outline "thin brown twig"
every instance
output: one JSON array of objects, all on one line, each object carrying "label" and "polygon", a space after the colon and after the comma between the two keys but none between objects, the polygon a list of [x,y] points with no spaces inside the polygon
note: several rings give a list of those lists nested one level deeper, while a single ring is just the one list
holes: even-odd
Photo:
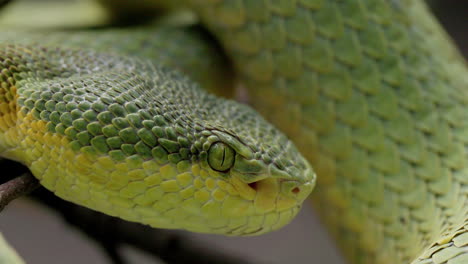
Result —
[{"label": "thin brown twig", "polygon": [[40,186],[39,181],[35,178],[29,173],[25,173],[20,176],[6,182],[0,185],[0,212],[12,201],[17,198],[21,196],[25,195],[29,193],[35,189]]}]

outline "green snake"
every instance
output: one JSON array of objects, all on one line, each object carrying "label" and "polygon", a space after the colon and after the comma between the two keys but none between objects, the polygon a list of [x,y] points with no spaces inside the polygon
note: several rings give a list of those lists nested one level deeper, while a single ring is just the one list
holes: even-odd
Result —
[{"label": "green snake", "polygon": [[[468,72],[465,62],[421,0],[217,0],[143,1],[137,6],[122,0],[106,3],[115,12],[147,12],[154,9],[190,9],[218,40],[220,47],[195,28],[175,26],[166,21],[134,28],[33,33],[22,30],[7,30],[0,35],[0,155],[26,164],[44,186],[63,199],[112,215],[162,228],[178,228],[198,232],[232,235],[255,235],[279,229],[293,218],[317,181],[312,200],[322,219],[351,263],[468,264],[468,89]],[[225,61],[231,61],[237,77],[248,90],[251,107],[206,93],[200,87],[210,90],[233,88],[233,82]]]}]

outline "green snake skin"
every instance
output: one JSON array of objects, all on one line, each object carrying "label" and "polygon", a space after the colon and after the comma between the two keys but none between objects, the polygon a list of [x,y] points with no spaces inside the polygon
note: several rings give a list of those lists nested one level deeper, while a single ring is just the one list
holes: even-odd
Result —
[{"label": "green snake skin", "polygon": [[[468,119],[466,111],[468,100],[468,73],[465,63],[421,0],[186,0],[170,2],[172,7],[190,7],[219,40],[249,92],[249,103],[260,113],[293,140],[302,154],[309,160],[318,176],[316,190],[312,195],[313,202],[330,231],[351,263],[389,264],[398,263],[429,264],[468,264]],[[187,204],[187,213],[179,211],[165,216],[161,209],[155,214],[171,221],[146,222],[158,226],[184,228],[197,231],[221,233],[216,227],[222,226],[222,233],[243,234],[269,231],[287,223],[312,187],[314,179],[309,167],[288,140],[247,107],[204,94],[177,73],[152,67],[138,59],[117,55],[125,52],[105,53],[77,49],[46,48],[55,43],[54,37],[43,49],[26,42],[18,43],[10,39],[0,46],[1,83],[5,94],[1,98],[11,106],[13,85],[18,92],[18,103],[0,112],[20,106],[18,113],[32,113],[31,117],[21,114],[24,123],[40,130],[34,120],[48,121],[47,129],[78,142],[71,147],[81,148],[93,155],[109,152],[99,138],[105,129],[90,127],[98,116],[84,117],[87,109],[63,107],[64,113],[70,111],[69,117],[55,117],[48,113],[46,89],[52,83],[42,81],[46,76],[55,82],[57,77],[71,78],[64,87],[56,87],[56,92],[72,90],[55,102],[75,100],[91,85],[92,102],[100,100],[107,105],[93,111],[109,111],[118,117],[122,110],[110,110],[111,99],[128,89],[129,98],[138,99],[143,95],[141,108],[158,117],[152,124],[141,122],[142,128],[150,129],[168,124],[167,120],[182,120],[184,130],[166,133],[163,138],[175,143],[174,134],[185,135],[194,130],[189,143],[194,145],[204,138],[212,145],[200,144],[196,159],[191,159],[192,182],[202,197],[201,190],[211,190],[208,176],[199,188],[193,178],[204,173],[194,171],[193,166],[219,181],[225,177],[212,168],[224,168],[225,157],[235,157],[228,178],[241,178],[236,195],[223,191],[238,199],[221,208],[221,215],[228,217],[259,212],[257,204],[267,212],[267,227],[252,224],[249,228],[239,228],[245,219],[230,222],[227,229],[222,217],[202,221],[194,216],[201,204]],[[125,199],[115,199],[112,209],[106,210],[99,193],[88,191],[93,199],[79,197],[88,187],[109,192],[108,186],[96,186],[104,180],[95,172],[92,185],[87,178],[81,182],[75,197],[68,196],[67,182],[75,179],[64,178],[56,191],[62,197],[130,220],[141,221],[141,215],[127,214]],[[127,153],[123,143],[117,144],[126,157],[154,157],[161,164],[180,162],[182,154],[171,156],[173,144],[158,141],[165,150],[148,152],[137,146],[136,136],[129,133],[120,138],[135,146]],[[27,163],[34,173],[34,163],[23,159],[31,140],[25,140],[21,150],[17,146],[18,126],[9,126],[0,143],[3,155]],[[166,87],[172,98],[179,98],[176,104],[158,105],[143,98],[166,99],[150,89],[133,89],[138,78]],[[275,196],[287,201],[283,211],[266,198],[252,198],[252,191],[269,193],[272,187]],[[163,197],[165,204],[182,205],[179,194]],[[192,120],[201,115],[200,127],[186,128],[185,116]],[[11,76],[5,69],[19,68],[17,84],[9,85]],[[164,3],[144,1],[143,11],[161,7]],[[203,83],[205,78],[182,65],[180,69]],[[81,139],[82,125],[75,120],[85,118],[88,137]],[[111,138],[128,128],[114,124],[118,131],[108,131]],[[117,9],[127,10],[132,2],[120,0]],[[124,109],[127,118],[132,123],[135,108]],[[110,81],[118,83],[115,95],[108,91]],[[193,48],[182,42],[167,45],[183,49]],[[36,176],[40,178],[45,165],[37,164]],[[225,79],[215,72],[214,87]],[[261,173],[252,177],[251,171],[260,171],[269,170],[268,178]],[[126,197],[138,192],[136,186],[123,193]],[[156,213],[142,209],[137,211],[145,217]],[[156,109],[166,109],[175,116],[167,117]],[[57,153],[47,158],[67,157],[67,153]],[[171,191],[173,181],[168,178],[164,185]],[[29,136],[29,127],[24,126],[22,136]],[[187,169],[185,163],[174,170],[180,172]],[[10,63],[14,58],[28,67]],[[214,208],[205,209],[206,215],[213,215]],[[62,67],[63,63],[74,69],[73,73]],[[147,197],[132,200],[148,203]],[[79,172],[77,179],[92,172]],[[223,59],[205,57],[215,63]],[[32,148],[30,157],[40,154]],[[100,68],[113,69],[109,71],[91,70]],[[167,122],[158,124],[161,115]],[[130,185],[126,178],[121,187]],[[67,88],[79,83],[76,90]],[[78,74],[86,79],[74,80]],[[122,96],[121,105],[129,101]],[[270,164],[274,164],[275,171],[271,173]],[[44,186],[54,189],[46,180]],[[54,149],[64,149],[59,143]],[[77,161],[89,162],[89,157]]]},{"label": "green snake skin", "polygon": [[[119,55],[137,49],[144,52],[146,44],[153,49],[152,43],[164,39],[168,44],[183,40],[180,34],[161,31],[158,38],[148,37],[140,42],[140,48],[122,48],[122,53],[110,53],[71,47],[79,45],[54,33],[46,34],[49,40],[70,42],[70,46],[42,43],[33,39],[22,40],[19,33],[14,34],[16,40],[8,40],[8,33],[3,34],[5,39],[0,50],[0,60],[3,69],[1,77],[3,96],[0,142],[2,156],[25,163],[46,188],[63,198],[99,211],[129,220],[166,228],[183,228],[192,231],[233,235],[254,235],[277,229],[290,221],[312,189],[316,177],[310,167],[291,142],[250,108],[235,102],[217,98],[205,92],[178,73],[135,57]],[[105,33],[99,42],[94,34],[76,33],[97,45],[107,43]],[[127,36],[139,36],[133,32]]]}]

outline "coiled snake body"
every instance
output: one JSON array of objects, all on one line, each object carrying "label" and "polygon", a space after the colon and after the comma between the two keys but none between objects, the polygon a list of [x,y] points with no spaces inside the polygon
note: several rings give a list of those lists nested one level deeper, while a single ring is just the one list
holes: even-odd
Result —
[{"label": "coiled snake body", "polygon": [[[351,263],[468,263],[468,118],[466,113],[468,80],[466,65],[421,1],[411,0],[328,0],[251,1],[247,0],[177,0],[177,6],[190,7],[218,39],[248,90],[251,105],[290,138],[319,175],[312,202]],[[2,34],[0,46],[0,152],[2,156],[20,161],[28,166],[44,186],[63,198],[109,214],[159,227],[235,235],[259,234],[276,229],[289,222],[313,187],[315,179],[312,169],[290,141],[249,107],[206,94],[180,74],[165,67],[175,67],[210,89],[227,87],[222,57],[212,54],[217,48],[203,42],[195,31],[162,27],[158,29],[146,28],[97,32],[51,33],[47,36],[16,32]],[[147,1],[141,10],[162,7],[163,3]],[[130,10],[131,2],[119,1],[114,9]]]}]

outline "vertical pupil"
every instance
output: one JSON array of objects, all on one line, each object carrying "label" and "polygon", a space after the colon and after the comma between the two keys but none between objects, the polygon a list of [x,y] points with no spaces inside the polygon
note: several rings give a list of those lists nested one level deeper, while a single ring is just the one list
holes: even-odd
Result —
[{"label": "vertical pupil", "polygon": [[223,166],[225,160],[226,150],[227,149],[223,148],[223,152],[222,156],[221,167]]},{"label": "vertical pupil", "polygon": [[217,142],[211,146],[208,152],[208,162],[211,168],[218,171],[225,171],[227,170],[233,165],[234,161],[234,150],[229,146],[221,142]]}]

